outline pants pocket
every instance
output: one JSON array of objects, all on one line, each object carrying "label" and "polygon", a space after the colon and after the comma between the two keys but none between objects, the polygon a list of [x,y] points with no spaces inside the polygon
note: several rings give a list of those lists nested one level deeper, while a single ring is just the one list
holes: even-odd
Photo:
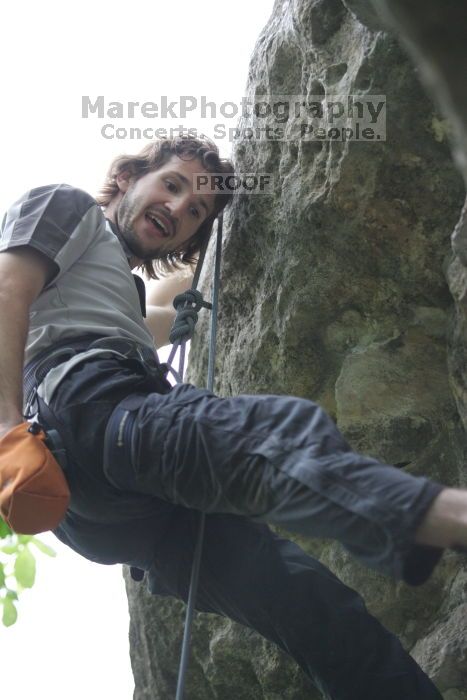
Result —
[{"label": "pants pocket", "polygon": [[114,486],[120,489],[134,488],[134,481],[135,467],[133,458],[134,452],[133,446],[134,432],[133,428],[138,410],[146,397],[142,394],[131,394],[118,403],[110,415],[104,435],[103,468],[105,475]]}]

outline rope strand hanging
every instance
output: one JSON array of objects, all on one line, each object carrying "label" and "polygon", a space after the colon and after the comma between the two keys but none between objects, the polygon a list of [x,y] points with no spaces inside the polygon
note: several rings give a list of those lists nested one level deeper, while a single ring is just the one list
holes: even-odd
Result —
[{"label": "rope strand hanging", "polygon": [[[197,288],[209,241],[207,240],[201,250],[192,284],[191,289],[175,297],[174,305],[177,310],[177,315],[170,334],[170,340],[173,345],[166,364],[169,370],[173,375],[177,383],[183,382],[186,354],[186,342],[192,338],[200,309],[204,307],[212,311],[211,317],[207,385],[208,390],[213,391],[215,364],[218,304],[222,247],[223,217],[221,212],[218,218],[216,242],[215,261],[212,296],[212,303],[206,302]],[[198,534],[194,553],[181,654],[177,687],[175,700],[183,700],[184,694],[186,675],[189,659],[192,628],[198,585],[204,535],[205,514],[201,512],[199,516]],[[180,353],[178,371],[171,367],[178,349]]]}]

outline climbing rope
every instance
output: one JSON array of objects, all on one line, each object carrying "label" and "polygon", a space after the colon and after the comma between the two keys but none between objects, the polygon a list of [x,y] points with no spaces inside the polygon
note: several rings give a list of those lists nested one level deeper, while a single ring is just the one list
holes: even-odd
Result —
[{"label": "climbing rope", "polygon": [[[177,310],[177,315],[170,334],[170,340],[172,347],[166,364],[178,383],[183,382],[185,365],[186,343],[192,337],[200,309],[204,307],[212,311],[211,318],[207,386],[208,390],[213,391],[216,345],[218,301],[219,294],[222,241],[223,218],[222,213],[218,217],[212,299],[212,304],[205,301],[197,288],[207,249],[208,241],[204,244],[200,254],[192,284],[191,289],[175,297],[174,306]],[[193,616],[197,593],[204,535],[205,514],[200,512],[197,539],[194,553],[182,646],[176,695],[176,700],[183,700],[186,674],[189,660]],[[173,368],[172,363],[179,348],[180,350],[178,371]]]}]

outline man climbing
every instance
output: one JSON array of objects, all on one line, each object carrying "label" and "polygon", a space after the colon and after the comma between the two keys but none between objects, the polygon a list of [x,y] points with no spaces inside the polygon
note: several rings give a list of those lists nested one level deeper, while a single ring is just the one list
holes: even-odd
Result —
[{"label": "man climbing", "polygon": [[[0,439],[35,412],[46,431],[55,429],[63,444],[62,459],[72,498],[66,514],[54,534],[87,559],[106,564],[123,563],[146,571],[150,592],[187,599],[199,511],[207,513],[196,609],[221,614],[254,629],[292,656],[325,697],[335,700],[396,700],[441,699],[439,692],[394,637],[366,611],[362,598],[296,545],[275,535],[265,523],[275,524],[311,536],[337,539],[364,564],[414,585],[426,581],[446,547],[467,546],[467,492],[450,489],[354,453],[324,411],[310,401],[284,396],[241,396],[222,399],[186,383],[170,388],[153,349],[166,343],[175,312],[165,303],[148,304],[145,324],[143,291],[130,272],[140,266],[150,274],[192,263],[227,198],[193,190],[192,177],[199,172],[231,173],[231,164],[219,158],[216,147],[208,141],[181,138],[152,143],[135,156],[117,158],[96,203],[87,193],[62,184],[33,189],[11,207],[4,220],[0,243]],[[187,284],[174,276],[174,294]],[[22,386],[23,363],[25,367],[24,398]]]}]

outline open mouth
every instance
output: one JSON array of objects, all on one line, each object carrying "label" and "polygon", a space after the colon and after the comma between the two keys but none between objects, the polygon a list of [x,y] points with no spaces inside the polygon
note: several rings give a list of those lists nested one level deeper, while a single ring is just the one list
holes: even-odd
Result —
[{"label": "open mouth", "polygon": [[168,238],[170,235],[170,231],[166,223],[154,213],[150,212],[145,214],[146,220],[150,222],[159,235]]}]

